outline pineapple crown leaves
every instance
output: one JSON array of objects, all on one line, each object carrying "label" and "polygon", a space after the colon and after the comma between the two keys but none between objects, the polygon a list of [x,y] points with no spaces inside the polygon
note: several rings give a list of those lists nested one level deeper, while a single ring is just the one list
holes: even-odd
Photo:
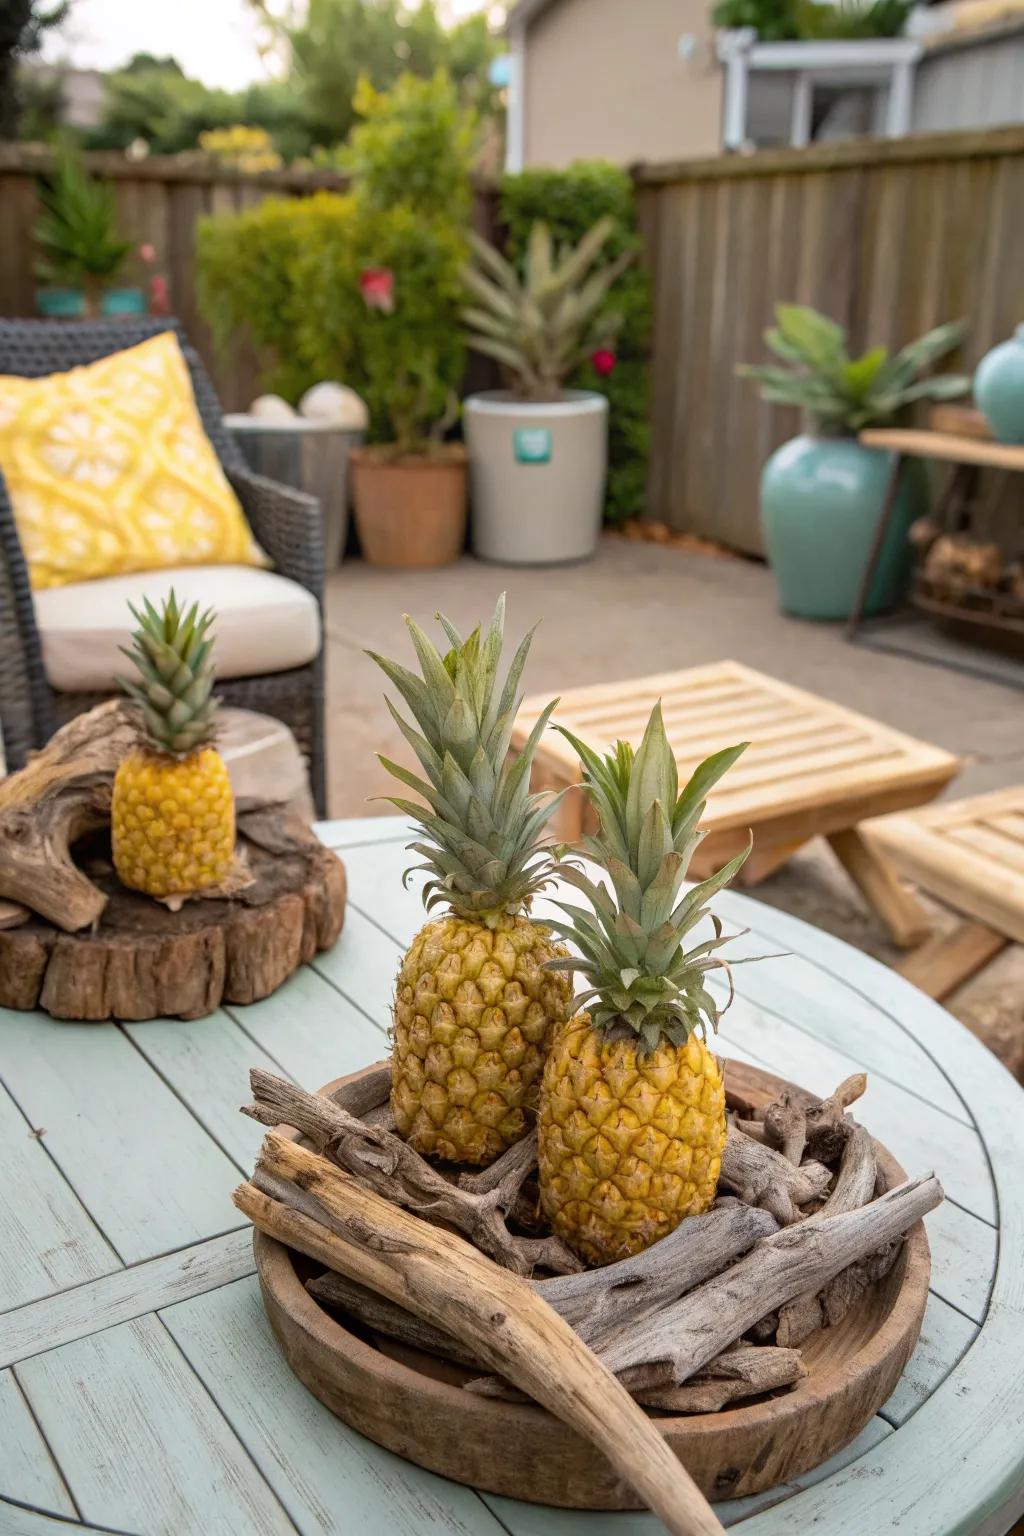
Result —
[{"label": "pineapple crown leaves", "polygon": [[138,669],[139,681],[118,674],[116,681],[141,708],[146,735],[157,751],[183,757],[213,739],[216,702],[212,697],[214,674],[212,659],[213,638],[208,633],[216,615],[212,609],[200,614],[197,602],[186,611],[179,605],[173,587],[158,612],[146,597],[141,611],[128,604],[138,627],[133,634],[131,648],[120,648]]},{"label": "pineapple crown leaves", "polygon": [[[563,879],[586,896],[591,910],[566,902],[555,902],[564,916],[552,924],[579,952],[579,958],[549,961],[550,968],[579,971],[590,984],[576,999],[577,1006],[590,1006],[594,1026],[600,1029],[623,1025],[638,1034],[645,1049],[654,1049],[662,1035],[681,1045],[693,1031],[716,1026],[721,1011],[704,983],[709,970],[725,969],[732,993],[729,963],[715,952],[727,941],[708,903],[735,876],[750,851],[750,845],[709,878],[682,893],[687,867],[703,834],[698,829],[709,791],[743,752],[747,742],[721,751],[701,763],[680,792],[675,759],[665,733],[660,704],[653,709],[638,751],[621,742],[603,759],[568,729],[556,726],[576,750],[583,766],[583,784],[600,818],[600,831],[582,842],[581,851],[609,875],[610,887],[570,860],[559,865]],[[714,936],[687,950],[685,937],[705,917],[710,915]]]},{"label": "pineapple crown leaves", "polygon": [[557,798],[530,792],[531,762],[556,700],[542,712],[516,760],[507,756],[513,725],[521,700],[519,685],[533,636],[531,628],[516,650],[500,688],[499,678],[504,636],[505,600],[502,594],[485,633],[478,626],[465,640],[445,616],[436,615],[450,647],[443,656],[413,619],[405,618],[420,667],[420,675],[372,651],[367,652],[394,685],[412,716],[411,723],[386,696],[390,714],[421,765],[422,776],[379,754],[386,771],[421,798],[422,804],[397,796],[384,797],[412,820],[425,838],[409,846],[426,861],[414,867],[430,874],[422,897],[428,911],[445,902],[459,915],[494,923],[504,913],[520,913],[551,877],[552,856],[537,844],[544,826],[557,804]]}]

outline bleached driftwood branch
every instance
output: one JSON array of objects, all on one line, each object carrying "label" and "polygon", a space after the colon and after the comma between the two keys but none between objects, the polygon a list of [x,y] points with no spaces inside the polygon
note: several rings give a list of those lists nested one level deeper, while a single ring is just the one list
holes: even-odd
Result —
[{"label": "bleached driftwood branch", "polygon": [[906,1182],[859,1210],[799,1222],[765,1239],[723,1275],[715,1277],[619,1337],[601,1352],[605,1363],[631,1385],[680,1384],[708,1364],[768,1312],[801,1294],[818,1291],[849,1265],[902,1236],[944,1198],[938,1180],[931,1174]]},{"label": "bleached driftwood branch", "polygon": [[294,1127],[325,1154],[375,1192],[434,1223],[455,1227],[491,1258],[520,1275],[530,1275],[538,1266],[567,1274],[582,1268],[579,1261],[557,1237],[531,1238],[510,1234],[505,1220],[530,1169],[512,1165],[498,1185],[484,1194],[471,1194],[450,1183],[407,1144],[382,1126],[369,1125],[330,1099],[308,1093],[289,1082],[255,1067],[249,1075],[255,1102],[241,1111],[268,1127],[283,1123]]},{"label": "bleached driftwood branch", "polygon": [[767,1209],[781,1225],[788,1225],[800,1219],[799,1206],[824,1197],[832,1176],[827,1168],[816,1162],[807,1162],[797,1168],[781,1153],[745,1134],[733,1125],[729,1129],[722,1157],[720,1183],[733,1191],[747,1204]]},{"label": "bleached driftwood branch", "polygon": [[[272,1132],[265,1138],[254,1179],[234,1192],[235,1203],[262,1231],[414,1312],[432,1325],[457,1334],[484,1362],[593,1442],[675,1536],[722,1536],[722,1526],[654,1424],[570,1328],[525,1281],[493,1263],[456,1234],[422,1222],[299,1144]],[[312,1216],[265,1192],[265,1188],[289,1191]]]}]

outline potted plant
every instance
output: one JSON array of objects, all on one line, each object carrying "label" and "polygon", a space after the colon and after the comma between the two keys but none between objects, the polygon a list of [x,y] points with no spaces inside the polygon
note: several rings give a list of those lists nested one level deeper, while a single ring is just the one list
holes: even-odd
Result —
[{"label": "potted plant", "polygon": [[532,227],[522,276],[490,243],[471,235],[473,259],[465,271],[465,284],[476,302],[464,311],[470,348],[499,362],[507,376],[507,388],[473,394],[464,401],[464,427],[470,462],[473,552],[482,559],[511,564],[540,565],[577,561],[593,555],[601,527],[607,458],[608,406],[606,397],[593,391],[565,389],[565,380],[588,357],[600,373],[615,367],[614,342],[622,317],[603,309],[606,296],[635,253],[630,250],[599,266],[600,253],[614,227],[610,218],[603,218],[571,249],[556,251],[547,226],[540,221]]},{"label": "potted plant", "polygon": [[115,201],[111,187],[88,174],[78,155],[65,145],[59,151],[54,171],[41,181],[39,193],[42,209],[34,228],[34,239],[41,253],[35,271],[45,287],[36,294],[40,312],[52,316],[94,316],[100,313],[141,313],[145,307],[141,290],[113,287],[133,245],[118,235]]},{"label": "potted plant", "polygon": [[[859,444],[858,433],[867,426],[889,424],[904,405],[920,399],[947,400],[963,395],[970,387],[967,377],[948,375],[919,378],[925,369],[960,342],[964,330],[958,322],[939,326],[891,357],[885,347],[875,347],[857,359],[849,357],[845,332],[832,320],[805,306],[777,305],[776,326],[765,333],[766,344],[784,366],[743,365],[739,372],[758,381],[764,401],[801,407],[811,416],[814,429],[785,443],[768,460],[761,478],[761,516],[767,555],[775,574],[782,609],[798,617],[842,620],[850,615],[878,522],[891,465],[891,454]],[[910,569],[909,526],[925,507],[929,487],[922,463],[912,459],[905,464],[886,538],[865,603],[865,615],[895,606],[904,593]]]}]

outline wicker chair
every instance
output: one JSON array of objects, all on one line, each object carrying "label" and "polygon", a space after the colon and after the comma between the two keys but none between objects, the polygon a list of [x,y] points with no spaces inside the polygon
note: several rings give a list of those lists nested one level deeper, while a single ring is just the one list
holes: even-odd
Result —
[{"label": "wicker chair", "polygon": [[[281,575],[291,578],[314,595],[323,615],[324,562],[319,503],[314,498],[252,473],[223,425],[221,407],[201,361],[176,320],[148,319],[72,322],[0,320],[0,373],[35,378],[89,363],[173,328],[186,358],[202,422],[255,535]],[[41,746],[61,723],[99,702],[106,695],[55,692],[46,679],[26,567],[8,495],[0,474],[0,717],[8,768],[21,767],[29,751]],[[312,792],[318,813],[325,815],[323,643],[318,655],[306,666],[259,677],[224,680],[217,690],[226,703],[272,715],[290,727],[308,761]]]}]

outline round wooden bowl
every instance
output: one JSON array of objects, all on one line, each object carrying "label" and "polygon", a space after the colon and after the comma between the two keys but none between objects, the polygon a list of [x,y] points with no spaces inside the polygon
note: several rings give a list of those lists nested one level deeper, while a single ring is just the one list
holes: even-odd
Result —
[{"label": "round wooden bowl", "polygon": [[[397,1454],[446,1477],[492,1493],[544,1504],[591,1510],[625,1510],[643,1507],[595,1447],[539,1406],[482,1397],[460,1389],[476,1372],[377,1336],[320,1305],[304,1288],[304,1280],[323,1269],[257,1231],[254,1236],[255,1260],[269,1321],[291,1368],[312,1393],[353,1428]],[[705,1496],[719,1500],[757,1493],[808,1471],[853,1439],[890,1396],[917,1342],[928,1293],[931,1258],[922,1224],[911,1232],[892,1271],[835,1327],[818,1332],[801,1347],[808,1375],[787,1391],[703,1415],[650,1414]],[[726,1091],[748,1105],[772,1101],[786,1084],[765,1071],[726,1061]],[[890,1188],[907,1177],[895,1159],[876,1142],[879,1165]],[[343,1078],[320,1091],[328,1095],[351,1078]]]}]

